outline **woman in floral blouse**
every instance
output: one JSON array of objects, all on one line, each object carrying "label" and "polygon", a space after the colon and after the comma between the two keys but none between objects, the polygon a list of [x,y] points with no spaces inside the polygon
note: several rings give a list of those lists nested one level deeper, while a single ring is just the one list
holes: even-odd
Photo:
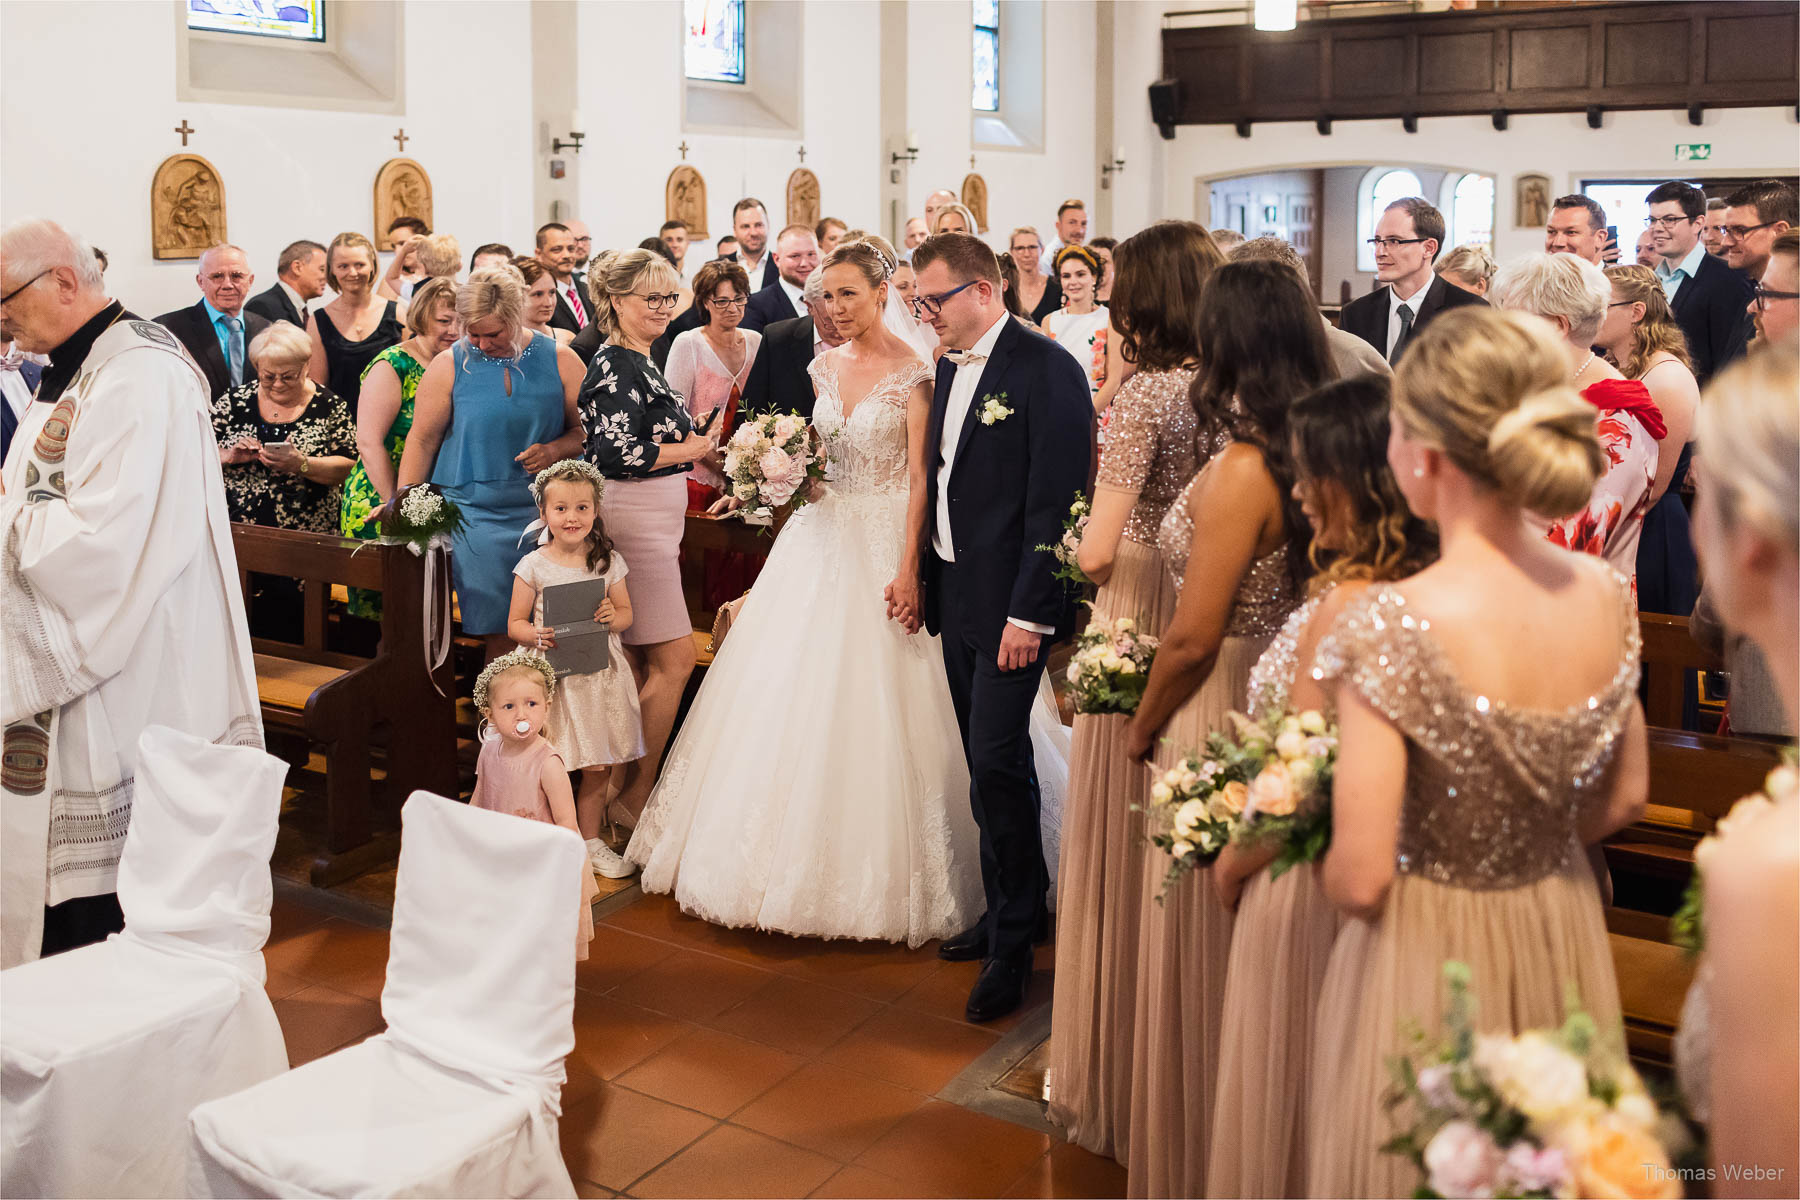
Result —
[{"label": "woman in floral blouse", "polygon": [[606,531],[630,567],[634,622],[621,636],[638,677],[646,756],[628,767],[618,803],[624,810],[622,823],[632,827],[646,802],[687,681],[696,662],[690,621],[681,588],[679,557],[687,504],[687,476],[693,464],[717,448],[712,438],[697,432],[682,397],[670,387],[649,356],[652,343],[664,332],[679,300],[680,278],[664,258],[639,248],[614,255],[591,280],[595,321],[606,338],[591,363],[578,400],[586,441],[585,456],[608,480],[601,504]]}]

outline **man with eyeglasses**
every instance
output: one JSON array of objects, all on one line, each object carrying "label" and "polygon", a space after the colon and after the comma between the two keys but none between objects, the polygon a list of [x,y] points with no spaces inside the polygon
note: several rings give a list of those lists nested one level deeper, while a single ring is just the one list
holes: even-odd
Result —
[{"label": "man with eyeglasses", "polygon": [[1344,306],[1339,328],[1368,342],[1390,363],[1396,363],[1416,332],[1443,311],[1470,304],[1486,306],[1485,300],[1446,281],[1432,269],[1445,232],[1443,215],[1422,197],[1403,197],[1388,205],[1377,220],[1374,237],[1367,240],[1374,249],[1378,283],[1387,285]]},{"label": "man with eyeglasses", "polygon": [[1792,347],[1800,343],[1800,230],[1789,229],[1783,232],[1773,242],[1760,282],[1755,289],[1749,309],[1755,324],[1757,348],[1784,345]]},{"label": "man with eyeglasses", "polygon": [[756,291],[747,305],[742,327],[747,330],[760,331],[773,322],[807,315],[802,293],[807,280],[820,263],[819,247],[813,228],[803,225],[789,225],[776,238],[774,260],[779,273],[777,286]]},{"label": "man with eyeglasses", "polygon": [[50,359],[6,461],[0,496],[0,565],[5,615],[0,624],[0,737],[6,764],[0,782],[7,834],[0,846],[0,968],[103,940],[124,925],[116,894],[118,864],[131,819],[139,736],[152,721],[212,743],[262,746],[261,716],[206,380],[173,332],[138,318],[109,296],[90,246],[51,221],[27,221],[0,234],[0,337]]},{"label": "man with eyeglasses", "polygon": [[1777,180],[1761,180],[1741,188],[1726,197],[1727,210],[1722,232],[1728,264],[1752,280],[1760,279],[1766,267],[1772,245],[1780,234],[1800,224],[1794,189]]},{"label": "man with eyeglasses", "polygon": [[1701,240],[1705,214],[1705,196],[1701,189],[1681,181],[1668,181],[1655,188],[1646,197],[1649,213],[1647,227],[1662,261],[1654,270],[1669,300],[1674,318],[1685,336],[1696,379],[1703,385],[1719,367],[1739,355],[1750,333],[1744,310],[1749,297],[1749,282],[1723,262],[1710,256]]},{"label": "man with eyeglasses", "polygon": [[265,318],[244,311],[254,278],[246,254],[236,246],[220,244],[201,253],[196,280],[203,295],[197,304],[157,316],[156,322],[171,331],[199,365],[208,382],[214,401],[255,374],[248,363],[247,348],[250,341],[270,324]]}]

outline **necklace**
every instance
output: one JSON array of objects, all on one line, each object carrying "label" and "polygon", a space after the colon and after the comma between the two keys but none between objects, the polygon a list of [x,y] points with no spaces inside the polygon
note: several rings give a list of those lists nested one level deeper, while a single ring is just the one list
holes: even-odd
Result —
[{"label": "necklace", "polygon": [[1571,382],[1578,380],[1593,363],[1596,357],[1590,350],[1586,358],[1575,372],[1571,378]]}]

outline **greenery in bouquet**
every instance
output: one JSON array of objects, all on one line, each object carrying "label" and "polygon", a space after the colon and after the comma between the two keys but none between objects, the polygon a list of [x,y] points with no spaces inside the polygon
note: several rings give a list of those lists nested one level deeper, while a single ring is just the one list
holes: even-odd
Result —
[{"label": "greenery in bouquet", "polygon": [[1686,1134],[1678,1118],[1661,1112],[1628,1062],[1619,1039],[1602,1039],[1591,1017],[1573,1008],[1560,1029],[1529,1031],[1515,1035],[1477,1033],[1474,1029],[1469,967],[1450,961],[1443,970],[1450,997],[1443,1040],[1433,1045],[1415,1030],[1415,1052],[1393,1060],[1395,1081],[1384,1101],[1401,1129],[1381,1150],[1410,1159],[1421,1175],[1414,1197],[1536,1197],[1599,1196],[1680,1197],[1683,1189],[1669,1149],[1680,1150]]},{"label": "greenery in bouquet", "polygon": [[1672,941],[1694,955],[1699,954],[1705,947],[1703,888],[1705,873],[1722,837],[1732,828],[1769,811],[1775,804],[1793,800],[1800,792],[1800,769],[1796,768],[1795,751],[1789,748],[1782,764],[1771,770],[1766,778],[1763,790],[1740,799],[1717,824],[1713,832],[1695,847],[1695,863],[1681,905],[1671,919]]},{"label": "greenery in bouquet", "polygon": [[1076,712],[1090,714],[1127,714],[1135,712],[1147,685],[1148,676],[1158,645],[1158,639],[1141,632],[1132,618],[1118,618],[1111,622],[1093,621],[1077,638],[1075,651],[1065,675],[1074,695]]},{"label": "greenery in bouquet", "polygon": [[465,527],[465,520],[458,506],[434,484],[424,483],[407,488],[379,525],[384,539],[405,544],[416,555],[422,556],[429,548],[447,546],[452,538]]},{"label": "greenery in bouquet", "polygon": [[1233,821],[1247,801],[1248,776],[1240,764],[1225,762],[1217,752],[1223,736],[1216,734],[1209,738],[1207,752],[1189,752],[1150,786],[1149,804],[1143,808],[1151,817],[1150,841],[1170,860],[1157,899],[1158,904],[1188,871],[1211,864],[1230,840]]},{"label": "greenery in bouquet", "polygon": [[1231,714],[1232,735],[1216,734],[1209,740],[1209,750],[1248,781],[1245,803],[1233,819],[1231,841],[1264,847],[1275,842],[1280,848],[1268,871],[1274,879],[1292,867],[1319,860],[1331,841],[1331,788],[1338,748],[1337,728],[1314,709],[1298,713],[1270,712],[1257,722],[1235,712]]},{"label": "greenery in bouquet", "polygon": [[806,504],[812,485],[824,480],[825,458],[806,419],[797,413],[765,414],[744,420],[725,445],[724,474],[729,483],[729,493],[743,504],[740,514],[747,521],[768,524],[780,514],[793,511]]},{"label": "greenery in bouquet", "polygon": [[1079,547],[1091,514],[1091,505],[1085,494],[1078,492],[1065,517],[1063,534],[1055,545],[1039,544],[1035,550],[1052,554],[1058,565],[1053,575],[1075,591],[1092,583],[1078,565],[1077,558]]}]

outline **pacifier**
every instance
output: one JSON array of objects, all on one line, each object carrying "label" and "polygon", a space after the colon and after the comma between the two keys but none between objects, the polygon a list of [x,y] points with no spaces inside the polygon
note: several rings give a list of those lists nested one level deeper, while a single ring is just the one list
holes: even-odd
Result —
[{"label": "pacifier", "polygon": [[522,719],[515,724],[515,732],[522,736],[527,734],[532,730],[528,720]]}]

